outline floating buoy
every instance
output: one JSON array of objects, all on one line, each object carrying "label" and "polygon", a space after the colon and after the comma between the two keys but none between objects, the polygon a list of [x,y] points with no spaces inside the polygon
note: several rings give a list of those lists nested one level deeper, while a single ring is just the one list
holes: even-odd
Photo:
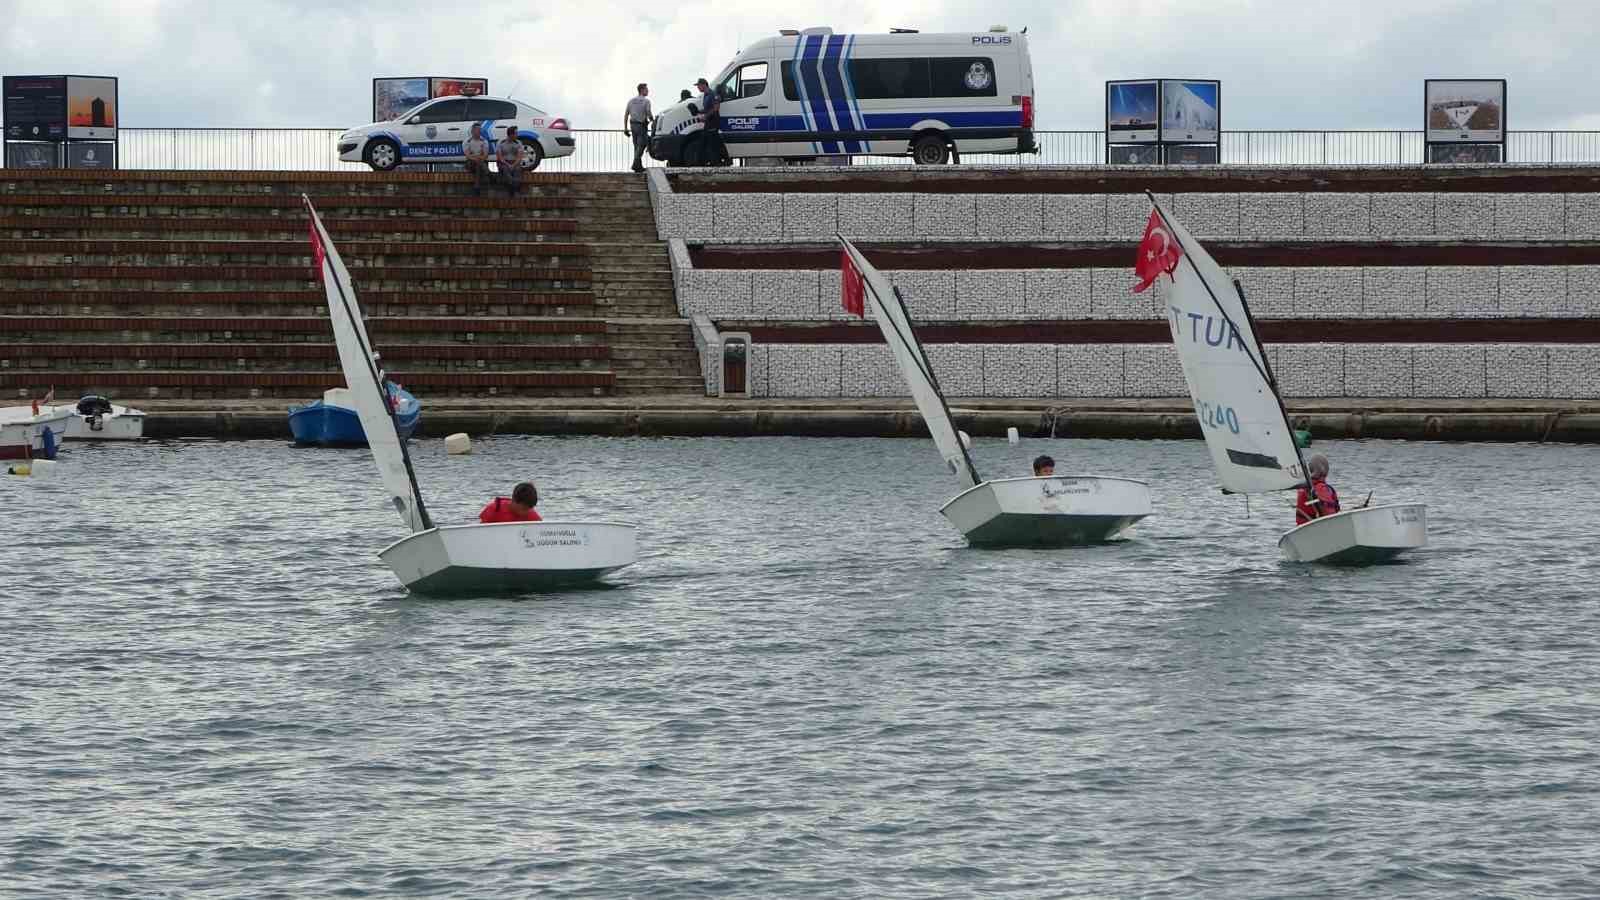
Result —
[{"label": "floating buoy", "polygon": [[448,455],[456,455],[469,454],[471,450],[471,444],[469,436],[464,433],[449,434],[445,439],[445,445]]},{"label": "floating buoy", "polygon": [[1020,443],[1020,437],[1019,430],[1015,427],[1008,427],[1007,432],[1007,438],[1010,445],[1016,445]]},{"label": "floating buoy", "polygon": [[958,431],[958,435],[964,448],[970,450],[972,446],[972,442],[970,437],[965,431]]}]

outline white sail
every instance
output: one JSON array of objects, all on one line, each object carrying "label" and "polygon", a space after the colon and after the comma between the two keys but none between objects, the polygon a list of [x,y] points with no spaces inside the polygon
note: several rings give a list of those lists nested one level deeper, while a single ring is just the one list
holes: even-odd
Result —
[{"label": "white sail", "polygon": [[1231,492],[1255,492],[1289,489],[1306,483],[1291,429],[1269,375],[1270,370],[1244,303],[1232,282],[1196,239],[1164,209],[1156,208],[1182,253],[1170,282],[1164,282],[1168,320],[1199,421],[1222,487]]},{"label": "white sail", "polygon": [[878,324],[937,447],[947,466],[965,488],[974,487],[981,482],[956,430],[928,359],[914,332],[907,311],[889,281],[871,265],[851,242],[841,237],[841,243],[865,281],[867,298]]},{"label": "white sail", "polygon": [[305,198],[313,229],[313,260],[319,261],[332,327],[345,380],[391,503],[413,533],[431,526],[388,406],[381,370],[372,351],[351,279],[334,244],[309,199]]}]

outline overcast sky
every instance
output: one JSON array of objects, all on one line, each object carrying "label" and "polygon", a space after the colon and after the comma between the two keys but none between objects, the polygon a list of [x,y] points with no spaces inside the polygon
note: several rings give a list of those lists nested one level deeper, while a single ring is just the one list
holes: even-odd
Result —
[{"label": "overcast sky", "polygon": [[869,0],[583,2],[352,0],[0,0],[0,70],[7,74],[120,75],[121,125],[133,127],[347,127],[370,119],[370,78],[397,75],[484,76],[495,95],[512,95],[570,119],[575,127],[620,127],[621,108],[639,80],[672,99],[697,76],[713,77],[742,45],[784,27],[830,26],[839,32],[881,32],[895,26],[932,31],[982,31],[995,24],[1029,28],[1041,129],[1093,130],[1102,127],[1104,80],[1167,75],[1221,79],[1224,129],[1420,129],[1423,78],[1442,76],[1508,77],[1508,125],[1513,129],[1600,129],[1600,85],[1594,55],[1600,43],[1600,4],[1593,0],[1207,0],[989,0],[985,2]]}]

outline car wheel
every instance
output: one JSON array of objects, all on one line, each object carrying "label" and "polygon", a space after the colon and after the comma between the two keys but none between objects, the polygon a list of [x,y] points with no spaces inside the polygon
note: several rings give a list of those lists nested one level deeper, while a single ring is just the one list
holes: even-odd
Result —
[{"label": "car wheel", "polygon": [[366,163],[375,171],[389,171],[394,169],[400,162],[401,157],[399,145],[390,139],[384,138],[370,142],[364,153]]},{"label": "car wheel", "polygon": [[536,141],[518,138],[524,147],[525,152],[522,164],[522,168],[524,172],[536,170],[543,160],[545,155],[541,145]]},{"label": "car wheel", "polygon": [[912,146],[912,155],[915,163],[921,165],[941,165],[947,163],[949,158],[949,148],[944,136],[937,134],[927,134],[918,138]]}]

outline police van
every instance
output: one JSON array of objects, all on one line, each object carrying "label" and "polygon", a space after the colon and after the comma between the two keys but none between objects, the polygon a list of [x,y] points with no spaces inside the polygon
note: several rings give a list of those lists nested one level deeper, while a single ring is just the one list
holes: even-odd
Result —
[{"label": "police van", "polygon": [[[827,27],[781,32],[780,36],[760,40],[739,54],[712,83],[721,98],[720,136],[729,158],[813,159],[821,156],[910,155],[918,164],[942,164],[962,153],[1034,153],[1034,86],[1026,35],[997,27],[985,33],[926,34],[901,30],[886,34],[837,35]],[[710,160],[698,97],[671,106],[657,117],[650,155],[671,165],[696,165]]]}]

